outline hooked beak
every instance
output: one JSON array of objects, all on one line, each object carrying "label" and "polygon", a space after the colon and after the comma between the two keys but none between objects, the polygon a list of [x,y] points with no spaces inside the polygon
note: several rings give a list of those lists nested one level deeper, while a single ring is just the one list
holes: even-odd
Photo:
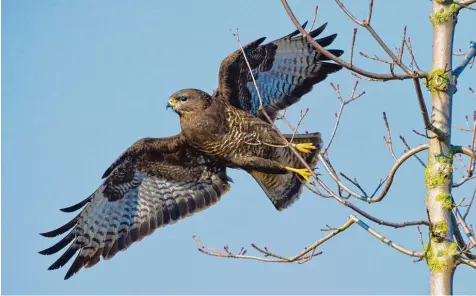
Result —
[{"label": "hooked beak", "polygon": [[166,106],[166,110],[167,109],[171,108],[174,109],[174,107],[176,104],[176,100],[174,98],[170,98]]}]

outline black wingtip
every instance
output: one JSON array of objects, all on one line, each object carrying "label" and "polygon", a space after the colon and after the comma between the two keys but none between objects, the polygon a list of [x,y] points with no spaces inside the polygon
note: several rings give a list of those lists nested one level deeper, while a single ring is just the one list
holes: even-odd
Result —
[{"label": "black wingtip", "polygon": [[[299,30],[296,30],[287,35],[283,37],[283,39],[290,38],[291,38],[299,34],[300,33]],[[306,25],[307,27],[308,21],[307,21],[305,22],[300,26],[304,29],[305,29]]]},{"label": "black wingtip", "polygon": [[336,39],[337,35],[338,34],[333,34],[328,36],[327,36],[320,39],[317,39],[316,42],[323,47],[325,47],[329,45]]},{"label": "black wingtip", "polygon": [[325,23],[316,29],[310,32],[309,35],[313,38],[317,37],[319,35],[324,31],[327,26],[328,23],[327,22]]},{"label": "black wingtip", "polygon": [[68,270],[64,278],[64,280],[66,280],[70,278],[80,270],[82,269],[89,259],[89,258],[82,256],[80,252]]},{"label": "black wingtip", "polygon": [[39,252],[39,254],[44,255],[49,255],[54,254],[61,250],[65,247],[70,243],[72,242],[75,237],[74,233],[73,232],[74,230],[72,231],[62,239],[52,246]]},{"label": "black wingtip", "polygon": [[72,257],[77,251],[79,249],[72,247],[74,246],[70,246],[66,252],[57,260],[47,269],[50,270],[55,270],[60,268],[64,266]]},{"label": "black wingtip", "polygon": [[253,41],[244,47],[248,49],[249,48],[255,48],[259,46],[259,45],[263,43],[266,38],[267,37],[262,37],[258,39],[254,41]]},{"label": "black wingtip", "polygon": [[94,195],[94,193],[88,197],[80,202],[74,205],[60,209],[60,211],[68,213],[76,211],[80,209],[85,206],[88,202],[90,202],[92,198]]},{"label": "black wingtip", "polygon": [[330,50],[328,51],[337,57],[339,57],[344,54],[344,50]]},{"label": "black wingtip", "polygon": [[69,230],[76,225],[76,223],[79,217],[79,215],[70,220],[69,222],[58,228],[48,232],[40,233],[41,236],[45,237],[49,237],[49,238],[58,236],[59,235],[64,233]]}]

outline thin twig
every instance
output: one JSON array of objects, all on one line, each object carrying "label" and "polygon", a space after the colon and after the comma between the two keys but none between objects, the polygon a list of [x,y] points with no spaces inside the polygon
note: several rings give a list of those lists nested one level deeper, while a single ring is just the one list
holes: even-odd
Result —
[{"label": "thin twig", "polygon": [[407,26],[404,26],[404,32],[401,45],[399,52],[398,61],[399,63],[403,63],[402,59],[404,51],[405,46],[406,34],[407,30]]},{"label": "thin twig", "polygon": [[410,79],[414,77],[426,77],[427,73],[421,71],[411,72],[411,74],[406,73],[404,74],[383,74],[373,73],[357,67],[355,65],[351,65],[328,51],[320,45],[304,30],[292,11],[288,4],[286,0],[281,0],[284,7],[291,20],[299,31],[317,51],[325,56],[331,60],[348,69],[352,71],[365,77],[382,81]]},{"label": "thin twig", "polygon": [[412,62],[415,66],[418,71],[422,71],[421,70],[417,63],[416,59],[414,55],[410,37],[409,36],[405,42],[405,46],[406,45],[411,57],[412,61]]},{"label": "thin twig", "polygon": [[392,167],[389,173],[384,187],[381,193],[378,197],[373,198],[368,196],[355,193],[342,183],[335,173],[332,172],[329,168],[326,159],[319,155],[319,160],[323,163],[324,167],[334,181],[346,191],[354,197],[363,201],[370,203],[380,202],[387,194],[393,182],[393,179],[400,166],[409,158],[415,154],[422,151],[427,150],[429,146],[428,144],[424,144],[410,150],[401,156],[395,163]]},{"label": "thin twig", "polygon": [[397,158],[394,152],[390,129],[388,122],[387,117],[385,112],[383,112],[383,117],[387,133],[387,139],[385,136],[383,137],[384,141],[385,144],[395,161],[397,161]]},{"label": "thin twig", "polygon": [[362,210],[347,200],[340,197],[331,190],[322,180],[318,179],[317,181],[320,186],[330,195],[336,200],[343,205],[350,208],[354,211],[377,224],[391,227],[396,228],[401,228],[411,226],[424,225],[429,226],[429,222],[422,220],[417,221],[395,222],[389,222],[371,215],[368,213]]},{"label": "thin twig", "polygon": [[[195,235],[193,238],[200,246],[199,251],[203,253],[211,256],[231,258],[246,259],[256,260],[265,262],[286,263],[290,263],[295,262],[301,260],[306,260],[305,262],[309,261],[310,258],[305,256],[310,252],[314,251],[317,247],[329,240],[333,237],[351,227],[356,221],[350,218],[340,227],[335,229],[329,234],[305,248],[303,251],[294,256],[290,257],[284,257],[271,252],[266,248],[261,248],[252,243],[252,247],[267,257],[271,257],[275,259],[273,259],[254,256],[236,254],[229,252],[225,253],[209,247],[198,239]],[[321,253],[320,251],[318,254],[314,253],[309,256],[313,257]]]},{"label": "thin twig", "polygon": [[[411,150],[411,148],[402,135],[400,135],[400,138],[404,145],[405,145],[406,149]],[[426,167],[425,163],[421,160],[419,156],[415,154],[414,156],[420,163],[423,167]],[[404,152],[408,152],[406,151],[408,150],[404,151]]]},{"label": "thin twig", "polygon": [[318,10],[318,6],[316,5],[313,19],[311,27],[309,31],[310,32],[312,32],[316,22],[317,18]]},{"label": "thin twig", "polygon": [[350,62],[350,66],[352,66],[353,62],[354,51],[356,38],[357,33],[358,29],[359,28],[354,28],[353,32],[353,36],[351,50]]},{"label": "thin twig", "polygon": [[476,187],[473,192],[473,194],[471,200],[468,205],[465,213],[463,216],[463,219],[466,220],[466,218],[468,215],[470,211],[472,205],[475,199],[476,195]]},{"label": "thin twig", "polygon": [[423,118],[425,129],[430,131],[434,133],[437,137],[441,139],[445,139],[446,135],[440,130],[435,127],[430,121],[426,105],[424,101],[423,95],[420,84],[419,79],[415,78],[413,80],[421,113]]},{"label": "thin twig", "polygon": [[[367,30],[380,46],[405,73],[413,77],[417,77],[417,73],[411,70],[397,57],[376,32],[373,28],[368,20],[361,21],[356,18],[345,6],[340,0],[335,0],[335,1],[344,13],[357,24],[367,29]],[[406,29],[405,32],[406,35]]]},{"label": "thin twig", "polygon": [[348,100],[344,100],[340,92],[339,85],[337,85],[337,86],[332,83],[330,83],[331,86],[336,93],[338,99],[340,100],[341,104],[338,113],[336,113],[336,121],[331,135],[329,141],[324,150],[324,154],[327,154],[330,147],[336,134],[340,121],[343,111],[345,106],[355,100],[361,97],[366,93],[363,90],[360,94],[356,95],[356,90],[358,86],[358,82],[357,80],[354,84],[350,98]]},{"label": "thin twig", "polygon": [[476,246],[476,238],[474,234],[465,221],[462,216],[458,208],[455,208],[453,211],[457,222],[462,228],[463,232],[465,233],[469,240],[472,245]]},{"label": "thin twig", "polygon": [[283,263],[288,263],[297,262],[302,264],[309,261],[316,256],[322,254],[322,252],[315,253],[316,248],[337,235],[338,234],[346,230],[354,224],[358,225],[372,235],[387,245],[402,253],[410,256],[422,258],[425,254],[422,252],[411,251],[395,243],[371,228],[364,222],[351,214],[345,224],[337,228],[333,228],[328,226],[328,230],[332,232],[307,247],[301,252],[291,257],[284,257],[273,252],[269,251],[267,247],[261,248],[254,244],[250,245],[265,257],[245,255],[246,251],[243,247],[239,253],[233,253],[226,245],[224,248],[225,252],[219,251],[208,246],[195,236],[192,237],[200,245],[199,251],[207,255],[211,256],[229,258],[255,260],[264,262]]}]

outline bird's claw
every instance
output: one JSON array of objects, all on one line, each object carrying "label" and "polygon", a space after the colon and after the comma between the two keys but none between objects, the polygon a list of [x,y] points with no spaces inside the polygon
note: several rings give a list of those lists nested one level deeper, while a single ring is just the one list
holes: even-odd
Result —
[{"label": "bird's claw", "polygon": [[311,183],[311,179],[310,178],[312,175],[312,173],[306,168],[299,169],[288,167],[285,168],[289,171],[297,174],[305,180],[306,182]]},{"label": "bird's claw", "polygon": [[300,143],[298,144],[292,144],[294,148],[303,153],[308,153],[312,150],[318,149],[313,145],[315,144],[309,143]]}]

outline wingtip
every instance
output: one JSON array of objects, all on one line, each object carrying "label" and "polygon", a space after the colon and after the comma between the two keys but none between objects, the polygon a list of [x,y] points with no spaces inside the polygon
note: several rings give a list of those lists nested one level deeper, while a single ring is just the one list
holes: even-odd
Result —
[{"label": "wingtip", "polygon": [[60,268],[62,266],[59,266],[56,262],[54,263],[50,266],[49,266],[47,270],[50,271],[55,270]]},{"label": "wingtip", "polygon": [[68,207],[62,208],[59,210],[66,213],[70,213],[78,210],[85,206],[85,205],[91,201],[95,193],[95,192],[93,193],[85,199],[78,203]]},{"label": "wingtip", "polygon": [[42,235],[40,236],[51,238],[57,236],[51,231],[47,232],[39,233],[39,235]]},{"label": "wingtip", "polygon": [[321,34],[326,28],[328,24],[327,22],[323,24],[319,27],[309,33],[309,35],[313,38],[314,38]]},{"label": "wingtip", "polygon": [[46,250],[48,249],[45,249],[37,252],[42,255],[50,255],[46,253]]}]

